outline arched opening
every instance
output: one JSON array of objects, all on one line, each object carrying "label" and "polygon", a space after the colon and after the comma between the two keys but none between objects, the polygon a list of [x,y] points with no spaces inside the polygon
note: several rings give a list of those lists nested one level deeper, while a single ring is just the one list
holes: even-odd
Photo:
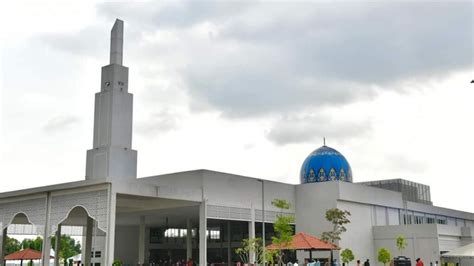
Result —
[{"label": "arched opening", "polygon": [[20,212],[12,216],[11,222],[2,227],[3,232],[2,247],[2,258],[4,261],[5,265],[11,266],[16,265],[40,265],[43,251],[43,240],[41,236],[43,230],[42,226],[32,224],[26,213]]},{"label": "arched opening", "polygon": [[86,209],[81,206],[76,206],[70,210],[66,217],[59,223],[52,239],[54,243],[52,245],[56,255],[57,254],[54,265],[91,265],[98,266],[104,264],[103,256],[105,247],[105,232],[98,228],[97,220],[90,216]]}]

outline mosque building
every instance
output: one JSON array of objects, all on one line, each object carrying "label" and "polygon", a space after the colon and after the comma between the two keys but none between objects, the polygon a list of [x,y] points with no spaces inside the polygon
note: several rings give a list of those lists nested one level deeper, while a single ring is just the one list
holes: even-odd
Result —
[{"label": "mosque building", "polygon": [[[0,265],[4,265],[5,241],[7,235],[32,234],[48,239],[61,234],[74,234],[82,236],[82,262],[86,265],[110,265],[118,258],[126,265],[155,263],[161,260],[186,260],[190,257],[200,265],[207,263],[220,263],[230,265],[239,259],[234,250],[242,245],[242,239],[264,236],[268,245],[274,233],[273,224],[280,211],[270,203],[276,198],[287,200],[292,205],[285,213],[295,216],[294,230],[320,237],[322,232],[331,230],[332,226],[325,218],[326,209],[336,208],[349,211],[351,221],[338,244],[341,248],[351,248],[357,260],[377,262],[377,250],[383,247],[391,250],[394,256],[403,255],[414,259],[420,256],[426,263],[439,261],[442,254],[464,245],[474,242],[474,213],[438,207],[432,204],[429,186],[401,179],[356,183],[349,161],[339,151],[325,145],[315,150],[303,161],[300,173],[300,184],[290,184],[204,169],[137,178],[137,152],[132,147],[133,97],[128,88],[128,68],[123,65],[123,21],[117,19],[111,31],[110,64],[102,68],[100,92],[95,95],[95,106],[93,146],[87,153],[86,180],[2,193],[0,197]],[[409,246],[400,255],[394,241],[400,234],[406,237]],[[50,241],[44,241],[42,265],[49,265]],[[308,253],[301,251],[296,256],[300,262],[309,257]],[[328,255],[322,252],[312,254],[316,258],[327,259]],[[334,256],[338,260],[341,252],[335,251]],[[54,265],[60,263],[55,258]]]}]

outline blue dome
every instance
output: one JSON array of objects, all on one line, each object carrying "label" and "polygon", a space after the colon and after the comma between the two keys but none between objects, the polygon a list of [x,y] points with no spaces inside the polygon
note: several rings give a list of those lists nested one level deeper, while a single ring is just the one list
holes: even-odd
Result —
[{"label": "blue dome", "polygon": [[352,182],[352,173],[350,165],[342,154],[336,150],[327,146],[322,146],[311,153],[304,161],[300,173],[300,179],[302,184],[307,183],[322,182],[339,180],[341,181]]}]

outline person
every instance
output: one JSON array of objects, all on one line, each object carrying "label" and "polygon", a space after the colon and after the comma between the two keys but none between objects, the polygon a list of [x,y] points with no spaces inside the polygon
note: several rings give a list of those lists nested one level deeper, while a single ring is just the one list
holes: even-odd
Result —
[{"label": "person", "polygon": [[298,266],[298,261],[297,259],[293,265],[294,266]]},{"label": "person", "polygon": [[368,258],[364,263],[364,266],[370,266],[370,263]]},{"label": "person", "polygon": [[339,264],[336,258],[335,260],[334,258],[333,263],[332,265],[335,266],[339,266]]},{"label": "person", "polygon": [[192,258],[189,258],[187,264],[187,266],[193,266],[193,263]]},{"label": "person", "polygon": [[321,261],[320,263],[319,259],[317,259],[315,265],[316,266],[321,266]]},{"label": "person", "polygon": [[424,266],[424,265],[423,261],[419,258],[417,258],[416,261],[416,266]]},{"label": "person", "polygon": [[437,260],[436,262],[435,260],[435,266],[438,266],[439,265]]},{"label": "person", "polygon": [[360,261],[361,260],[357,260],[356,262],[356,266],[361,266]]}]

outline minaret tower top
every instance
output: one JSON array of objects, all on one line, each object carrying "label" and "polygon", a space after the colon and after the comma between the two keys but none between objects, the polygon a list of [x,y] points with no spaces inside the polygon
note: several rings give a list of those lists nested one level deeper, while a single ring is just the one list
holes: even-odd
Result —
[{"label": "minaret tower top", "polygon": [[123,64],[123,42],[124,24],[122,20],[116,19],[116,20],[113,27],[111,31],[111,35],[110,56],[110,64],[114,64],[121,65]]},{"label": "minaret tower top", "polygon": [[93,149],[87,151],[86,172],[86,179],[136,179],[137,156],[137,152],[132,149],[133,99],[133,95],[128,92],[128,68],[122,65],[123,61],[123,41],[124,25],[123,21],[117,19],[111,31],[110,60],[110,64],[106,66],[102,67],[101,80],[101,91],[95,95],[94,130]]}]

